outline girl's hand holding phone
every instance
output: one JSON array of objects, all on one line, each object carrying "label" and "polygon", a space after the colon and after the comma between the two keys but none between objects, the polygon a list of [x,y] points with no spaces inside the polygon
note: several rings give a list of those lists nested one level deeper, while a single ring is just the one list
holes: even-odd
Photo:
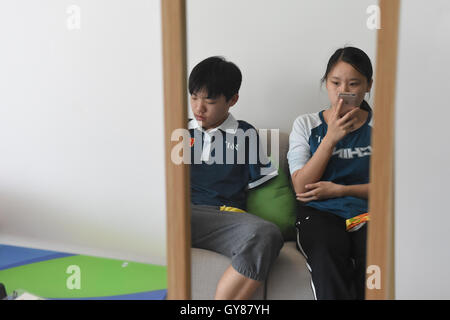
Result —
[{"label": "girl's hand holding phone", "polygon": [[339,99],[336,109],[330,109],[330,114],[328,118],[328,128],[327,133],[325,137],[329,139],[333,146],[335,145],[344,137],[350,132],[353,131],[354,127],[358,122],[356,114],[360,108],[356,107],[342,116],[343,98]]}]

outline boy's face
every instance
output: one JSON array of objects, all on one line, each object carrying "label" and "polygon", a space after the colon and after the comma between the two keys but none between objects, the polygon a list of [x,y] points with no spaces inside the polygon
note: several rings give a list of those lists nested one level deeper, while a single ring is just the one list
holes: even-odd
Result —
[{"label": "boy's face", "polygon": [[219,126],[228,118],[228,114],[229,108],[233,106],[237,102],[238,98],[238,94],[234,95],[228,102],[224,95],[214,98],[209,98],[206,90],[202,90],[193,93],[190,98],[191,109],[197,122],[202,126],[204,130],[207,130],[215,128]]}]

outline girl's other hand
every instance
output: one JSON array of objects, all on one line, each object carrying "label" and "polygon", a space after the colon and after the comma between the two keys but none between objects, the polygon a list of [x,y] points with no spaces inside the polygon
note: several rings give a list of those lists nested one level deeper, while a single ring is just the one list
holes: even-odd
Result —
[{"label": "girl's other hand", "polygon": [[329,181],[322,181],[315,183],[306,185],[305,187],[307,191],[303,193],[297,194],[296,195],[297,200],[304,202],[308,202],[312,201],[323,200],[331,198],[336,198],[341,196],[341,192],[342,186]]}]

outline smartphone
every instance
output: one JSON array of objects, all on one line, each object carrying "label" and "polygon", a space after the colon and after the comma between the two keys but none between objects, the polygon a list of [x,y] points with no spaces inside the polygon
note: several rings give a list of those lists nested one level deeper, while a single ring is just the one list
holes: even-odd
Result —
[{"label": "smartphone", "polygon": [[354,93],[339,93],[338,97],[343,99],[343,105],[346,106],[356,106],[357,95]]}]

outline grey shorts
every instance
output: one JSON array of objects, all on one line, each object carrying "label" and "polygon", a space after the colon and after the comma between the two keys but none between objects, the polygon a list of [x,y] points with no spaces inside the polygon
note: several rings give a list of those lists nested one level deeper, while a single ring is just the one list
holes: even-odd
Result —
[{"label": "grey shorts", "polygon": [[218,206],[195,205],[191,204],[191,225],[192,247],[205,249],[217,252],[231,258],[231,264],[236,271],[248,278],[259,281],[265,280],[271,266],[277,257],[284,243],[283,237],[278,227],[274,224],[249,213],[244,213],[224,211],[220,211]]}]

